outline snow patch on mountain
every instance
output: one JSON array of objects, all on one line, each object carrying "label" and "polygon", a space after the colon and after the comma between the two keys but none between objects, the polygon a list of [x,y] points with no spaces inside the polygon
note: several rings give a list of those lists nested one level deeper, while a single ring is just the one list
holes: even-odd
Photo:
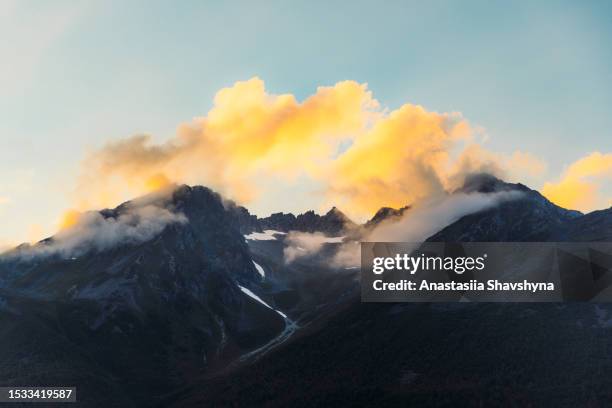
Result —
[{"label": "snow patch on mountain", "polygon": [[280,311],[273,308],[264,301],[258,296],[250,290],[240,285],[238,285],[241,291],[249,296],[262,304],[272,310],[273,310],[286,319],[287,315]]},{"label": "snow patch on mountain", "polygon": [[261,276],[263,278],[265,278],[265,270],[260,265],[253,261],[253,263],[257,271]]},{"label": "snow patch on mountain", "polygon": [[264,241],[269,240],[277,240],[276,235],[285,235],[285,233],[283,232],[278,231],[274,230],[265,230],[262,232],[253,232],[243,236],[248,240]]}]

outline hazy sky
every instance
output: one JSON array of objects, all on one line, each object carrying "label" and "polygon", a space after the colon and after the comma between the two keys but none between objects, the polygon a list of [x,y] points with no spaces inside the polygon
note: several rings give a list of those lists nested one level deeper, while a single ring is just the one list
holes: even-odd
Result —
[{"label": "hazy sky", "polygon": [[[547,162],[547,179],[557,179],[565,166],[594,151],[612,152],[612,3],[607,1],[435,1],[431,2],[287,1],[272,2],[136,1],[0,1],[0,242],[18,242],[52,232],[59,213],[68,207],[80,162],[87,151],[101,147],[106,141],[146,132],[161,141],[173,135],[177,125],[207,113],[214,95],[221,88],[258,75],[271,93],[293,93],[300,99],[314,93],[317,87],[348,79],[368,84],[378,102],[393,109],[407,101],[437,112],[459,111],[473,124],[484,127],[488,136],[487,148],[500,152],[528,151]],[[282,209],[270,205],[258,208],[261,213]]]}]

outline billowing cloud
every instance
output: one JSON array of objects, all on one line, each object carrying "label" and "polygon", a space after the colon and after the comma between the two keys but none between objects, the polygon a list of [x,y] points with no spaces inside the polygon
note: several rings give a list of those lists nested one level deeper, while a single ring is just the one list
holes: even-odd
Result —
[{"label": "billowing cloud", "polygon": [[[160,223],[156,224],[146,216],[137,215],[143,222],[135,224],[128,220],[100,219],[93,213],[83,217],[82,210],[114,206],[125,200],[178,183],[204,184],[241,204],[251,206],[263,197],[278,197],[279,209],[295,198],[292,193],[311,194],[323,209],[336,205],[356,221],[366,220],[382,206],[401,207],[412,204],[411,214],[418,214],[422,206],[428,206],[418,225],[378,226],[376,240],[392,234],[395,228],[419,232],[419,237],[401,237],[401,240],[426,238],[426,231],[433,232],[459,213],[491,204],[485,198],[470,205],[475,196],[463,198],[447,194],[459,188],[468,174],[486,172],[514,182],[540,178],[546,170],[546,164],[527,152],[517,151],[509,155],[491,152],[475,140],[482,131],[473,127],[457,112],[445,113],[431,112],[418,105],[405,104],[394,110],[382,107],[365,85],[350,80],[317,89],[315,93],[299,102],[292,94],[270,94],[258,77],[221,89],[216,95],[212,109],[206,115],[179,125],[175,135],[164,142],[158,142],[149,135],[137,135],[114,141],[90,153],[83,162],[76,194],[75,211],[68,211],[61,222],[57,251],[69,253],[75,249],[76,236],[97,248],[103,248],[109,242],[137,239],[161,228],[169,222],[180,222],[173,215],[159,214]],[[598,195],[597,185],[610,177],[612,156],[595,153],[569,166],[561,181],[544,185],[544,194],[561,205],[580,209],[601,204],[606,199]],[[289,245],[285,255],[288,261],[319,250],[328,238],[314,235],[295,235],[288,238]],[[284,186],[282,194],[269,194],[280,185]],[[447,212],[430,216],[435,209]]]},{"label": "billowing cloud", "polygon": [[342,154],[330,164],[327,179],[329,181],[328,200],[358,218],[368,217],[383,205],[394,207],[399,207],[429,196],[442,193],[445,189],[447,173],[451,158],[450,153],[455,144],[468,135],[469,127],[459,114],[440,114],[427,111],[419,106],[406,105],[380,118]]},{"label": "billowing cloud", "polygon": [[84,162],[78,193],[81,200],[79,207],[109,205],[118,201],[122,193],[128,192],[128,196],[145,192],[156,186],[156,181],[171,181],[194,184],[206,184],[230,198],[246,204],[251,201],[260,193],[262,178],[294,179],[298,175],[315,173],[318,167],[332,158],[341,142],[358,134],[376,114],[377,103],[365,86],[351,81],[340,82],[332,87],[319,87],[316,93],[300,103],[291,94],[271,95],[265,91],[263,81],[254,78],[217,92],[213,107],[206,116],[179,126],[176,136],[163,144],[155,144],[150,136],[139,135],[112,143],[90,155]]},{"label": "billowing cloud", "polygon": [[612,206],[612,191],[603,187],[612,185],[612,153],[605,154],[595,152],[573,163],[567,168],[558,182],[547,182],[542,189],[542,194],[556,204],[566,208],[575,209],[587,212],[593,210]]},{"label": "billowing cloud", "polygon": [[301,102],[289,94],[274,95],[266,92],[263,81],[256,77],[221,90],[216,94],[213,107],[206,115],[179,126],[175,136],[163,143],[155,143],[150,135],[138,135],[113,142],[90,154],[84,162],[77,194],[76,208],[85,209],[116,205],[121,201],[173,183],[204,184],[241,204],[250,205],[281,183],[289,196],[294,185],[298,191],[308,183],[321,208],[336,205],[354,219],[363,221],[382,206],[399,207],[444,194],[460,184],[467,173],[485,171],[500,175],[510,167],[532,173],[542,172],[543,165],[527,153],[517,152],[508,157],[489,152],[473,141],[470,124],[458,113],[431,112],[418,105],[406,104],[394,110],[382,108],[365,85],[352,81],[343,81],[329,87],[321,87]]}]

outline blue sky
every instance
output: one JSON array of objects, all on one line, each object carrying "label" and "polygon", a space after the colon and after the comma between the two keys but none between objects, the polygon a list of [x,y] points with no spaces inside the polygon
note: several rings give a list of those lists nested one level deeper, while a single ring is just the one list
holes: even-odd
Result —
[{"label": "blue sky", "polygon": [[293,93],[300,99],[315,92],[316,87],[347,79],[366,82],[381,104],[394,108],[408,101],[438,112],[459,111],[472,123],[484,127],[489,138],[486,147],[498,152],[528,151],[547,162],[550,179],[558,176],[566,165],[593,151],[612,152],[612,2],[566,1],[510,2],[494,1],[372,2],[346,1],[324,2],[289,2],[53,1],[5,1],[0,4],[1,65],[0,70],[0,221],[0,240],[23,241],[29,236],[52,231],[57,215],[69,206],[69,196],[84,153],[109,141],[137,133],[150,133],[159,141],[171,136],[178,124],[207,113],[217,89],[258,75],[273,93]]}]

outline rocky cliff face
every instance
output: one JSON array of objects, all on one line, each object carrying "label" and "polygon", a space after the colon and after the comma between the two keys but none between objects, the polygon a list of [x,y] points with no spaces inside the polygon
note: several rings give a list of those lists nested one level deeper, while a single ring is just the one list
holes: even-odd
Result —
[{"label": "rocky cliff face", "polygon": [[404,207],[397,209],[389,207],[383,207],[378,210],[373,217],[364,224],[364,226],[366,229],[375,227],[384,221],[388,221],[399,220],[411,206],[404,206]]},{"label": "rocky cliff face", "polygon": [[262,228],[261,224],[257,216],[252,214],[244,207],[238,205],[233,202],[227,202],[226,207],[235,219],[237,221],[239,229],[242,234],[248,234],[254,232],[261,232]]},{"label": "rocky cliff face", "polygon": [[270,229],[285,232],[294,231],[307,232],[311,233],[316,232],[322,232],[330,236],[339,236],[358,226],[350,220],[347,216],[335,207],[334,207],[324,215],[320,215],[311,210],[296,216],[290,213],[275,213],[268,217],[259,219],[259,223],[262,229]]},{"label": "rocky cliff face", "polygon": [[267,217],[261,218],[251,214],[247,209],[232,202],[227,202],[226,206],[237,222],[240,230],[244,234],[266,230],[274,230],[282,232],[296,231],[313,233],[314,232],[321,232],[329,236],[338,236],[354,229],[358,226],[338,209],[334,207],[325,214],[320,215],[311,210],[301,214],[295,215],[291,213],[274,213]]}]

